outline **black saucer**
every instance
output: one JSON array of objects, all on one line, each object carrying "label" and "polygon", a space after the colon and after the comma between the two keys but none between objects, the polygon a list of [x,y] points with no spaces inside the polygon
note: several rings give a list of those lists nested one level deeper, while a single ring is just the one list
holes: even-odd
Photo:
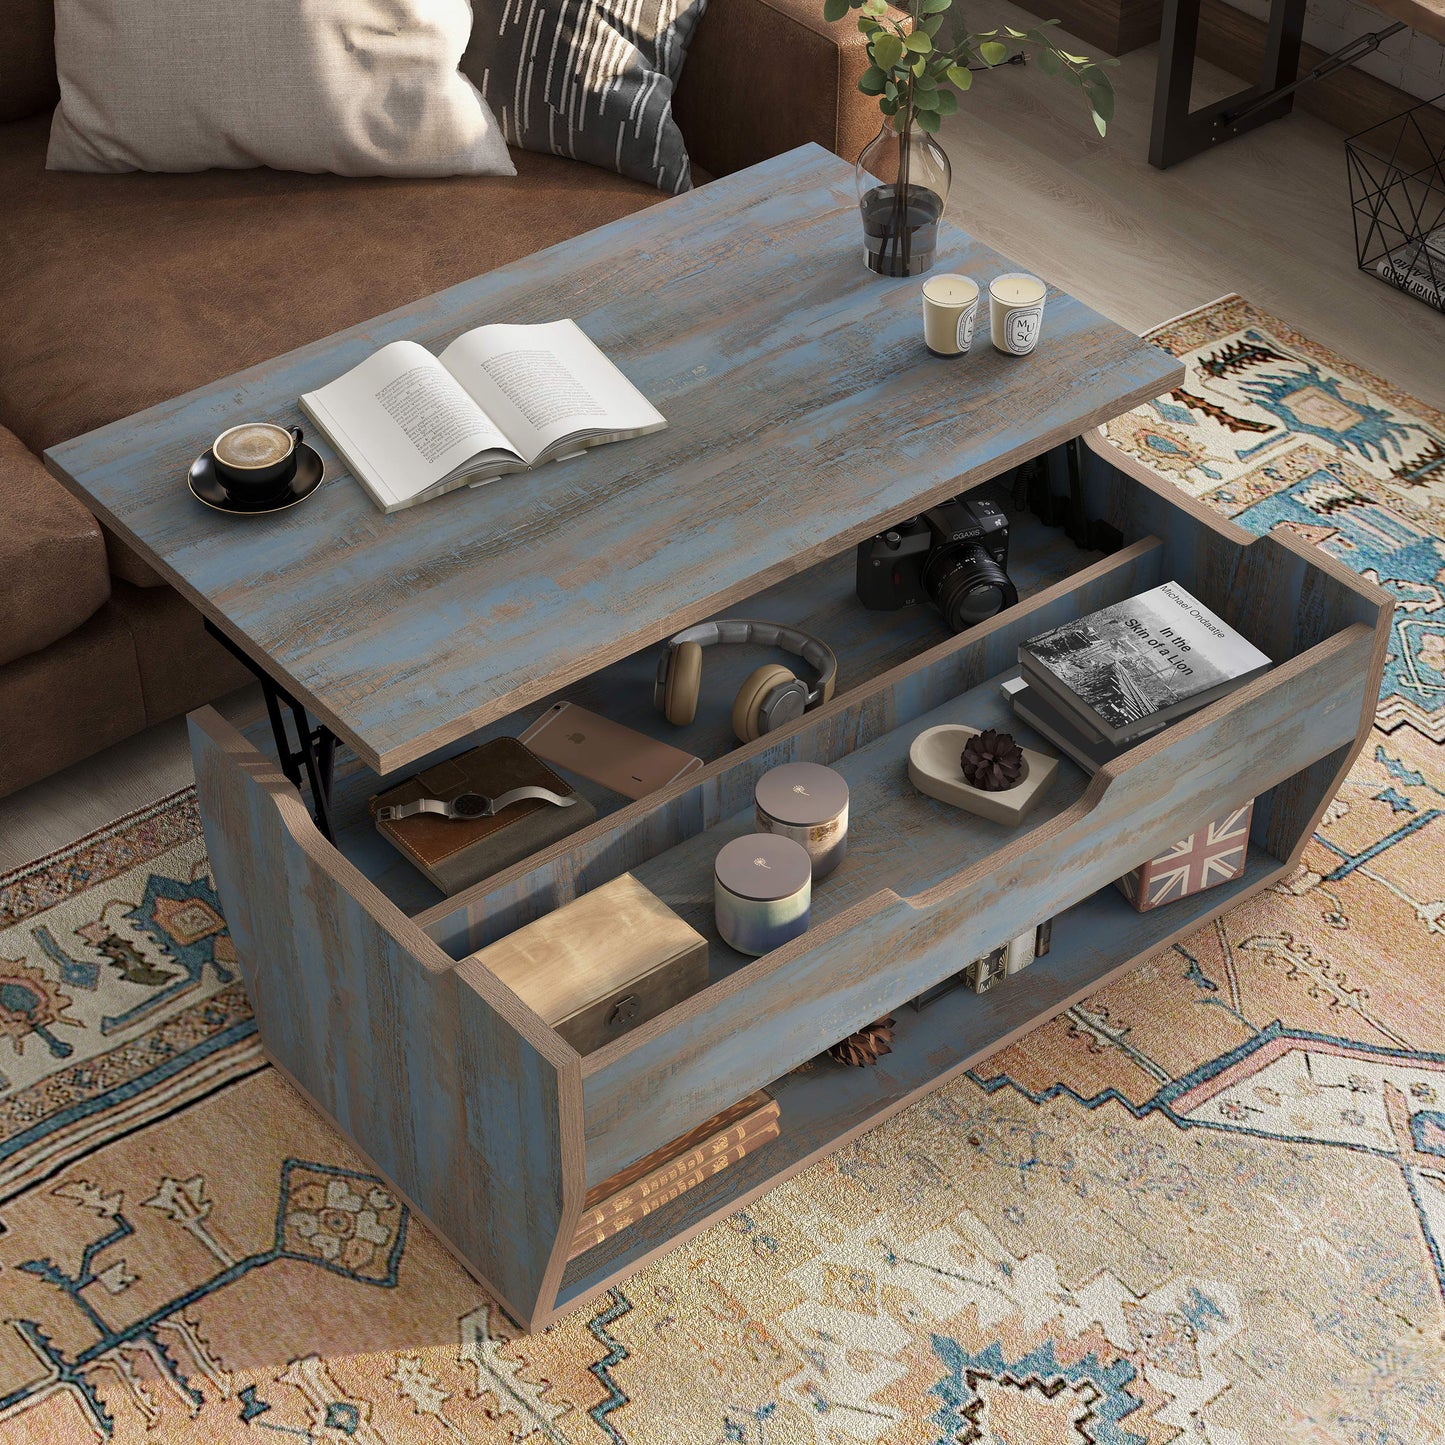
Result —
[{"label": "black saucer", "polygon": [[291,477],[275,495],[258,500],[233,497],[215,468],[213,456],[209,449],[194,461],[188,473],[188,488],[194,497],[208,507],[235,515],[262,515],[277,512],[299,504],[312,494],[323,480],[324,464],[319,454],[307,444],[301,443],[296,446],[296,467]]}]

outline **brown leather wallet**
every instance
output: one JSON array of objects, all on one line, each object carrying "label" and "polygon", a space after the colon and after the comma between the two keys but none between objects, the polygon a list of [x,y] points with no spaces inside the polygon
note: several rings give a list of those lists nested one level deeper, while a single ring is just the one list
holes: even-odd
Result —
[{"label": "brown leather wallet", "polygon": [[395,821],[377,821],[378,831],[445,893],[451,894],[505,868],[596,820],[596,809],[516,738],[504,737],[488,742],[416,774],[368,801],[373,818],[379,809],[427,797],[447,801],[467,792],[494,797],[520,786],[539,786],[575,800],[574,806],[561,808],[540,799],[523,800],[491,816],[456,820],[426,813]]}]

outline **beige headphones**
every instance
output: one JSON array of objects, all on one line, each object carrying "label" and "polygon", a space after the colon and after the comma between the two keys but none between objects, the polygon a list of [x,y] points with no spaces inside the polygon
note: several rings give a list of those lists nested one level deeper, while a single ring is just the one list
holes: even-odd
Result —
[{"label": "beige headphones", "polygon": [[702,672],[702,649],[715,644],[753,643],[774,646],[801,658],[817,672],[817,682],[810,688],[782,664],[764,664],[746,678],[734,699],[731,725],[738,740],[748,743],[801,717],[805,711],[832,698],[837,671],[837,659],[831,648],[812,636],[782,624],[744,619],[722,619],[695,625],[677,634],[665,644],[659,663],[654,690],[654,704],[670,722],[681,727],[692,723],[696,715]]}]

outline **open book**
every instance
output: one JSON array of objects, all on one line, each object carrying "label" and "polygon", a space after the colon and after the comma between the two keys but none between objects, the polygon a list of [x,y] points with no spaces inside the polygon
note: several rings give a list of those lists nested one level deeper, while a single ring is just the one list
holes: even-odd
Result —
[{"label": "open book", "polygon": [[461,486],[489,482],[504,474],[576,454],[584,448],[663,429],[667,422],[571,319],[538,325],[486,325],[461,334],[437,358],[414,341],[391,342],[337,380],[300,397],[300,407],[332,443],[372,499],[384,512],[393,512]]}]

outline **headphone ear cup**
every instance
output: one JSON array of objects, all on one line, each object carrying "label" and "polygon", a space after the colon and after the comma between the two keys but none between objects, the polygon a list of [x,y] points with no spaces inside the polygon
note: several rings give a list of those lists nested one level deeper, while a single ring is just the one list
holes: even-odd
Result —
[{"label": "headphone ear cup", "polygon": [[732,725],[735,736],[744,743],[755,740],[762,735],[758,708],[776,687],[797,680],[788,668],[778,664],[766,664],[756,670],[745,679],[735,698],[732,711]]},{"label": "headphone ear cup", "polygon": [[703,649],[697,642],[682,642],[674,648],[670,659],[664,693],[663,712],[668,721],[679,726],[685,726],[694,722],[698,703],[702,669]]}]

